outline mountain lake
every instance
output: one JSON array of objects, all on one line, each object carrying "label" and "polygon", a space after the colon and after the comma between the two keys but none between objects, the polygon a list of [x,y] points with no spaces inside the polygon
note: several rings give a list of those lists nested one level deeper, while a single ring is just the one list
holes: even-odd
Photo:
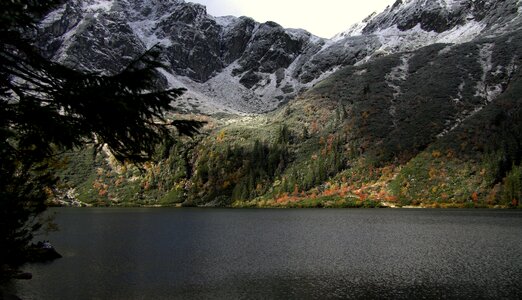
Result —
[{"label": "mountain lake", "polygon": [[12,281],[3,289],[23,299],[283,299],[381,298],[406,299],[522,299],[522,211],[510,210],[364,209],[236,209],[158,208],[57,208],[49,210],[61,230],[37,238],[50,241],[64,257],[50,263],[25,265],[22,270],[33,273],[33,279]]}]

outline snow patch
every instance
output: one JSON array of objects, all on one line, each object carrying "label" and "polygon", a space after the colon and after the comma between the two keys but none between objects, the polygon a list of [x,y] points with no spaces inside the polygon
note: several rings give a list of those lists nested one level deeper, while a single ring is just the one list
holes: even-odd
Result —
[{"label": "snow patch", "polygon": [[68,50],[72,44],[75,40],[75,38],[79,29],[82,25],[86,19],[82,19],[81,21],[63,35],[63,42],[62,46],[59,50],[55,55],[54,59],[58,62],[63,62],[66,60],[67,56],[66,54]]},{"label": "snow patch", "polygon": [[447,31],[440,34],[435,42],[436,43],[457,43],[457,44],[469,42],[478,36],[484,29],[486,25],[476,21],[470,21],[466,23],[466,24],[454,27],[453,29]]},{"label": "snow patch", "polygon": [[463,98],[462,91],[463,93],[466,84],[464,80],[463,80],[459,86],[458,89],[457,97],[452,99],[452,101],[456,104],[462,103],[461,102]]},{"label": "snow patch", "polygon": [[155,45],[158,44],[168,47],[172,45],[172,41],[167,37],[159,38],[156,31],[158,22],[153,20],[143,20],[139,21],[129,22],[128,24],[131,28],[137,37],[142,41],[146,48],[150,48]]},{"label": "snow patch", "polygon": [[[372,54],[356,64],[365,63],[373,58],[395,53],[413,51],[422,47],[437,43],[458,44],[469,42],[479,36],[486,29],[486,23],[476,22],[470,12],[469,20],[464,24],[456,26],[444,32],[440,33],[433,31],[426,31],[422,29],[420,23],[408,30],[401,31],[396,24],[385,28],[379,28],[371,34],[377,37],[382,46]],[[363,21],[352,26],[346,31],[336,35],[332,39],[327,41],[323,47],[322,51],[339,43],[350,37],[362,35],[363,29],[375,19],[387,14],[397,14],[399,10],[411,14],[418,13],[424,7],[430,7],[434,9],[438,8],[444,11],[453,12],[464,7],[467,1],[463,0],[403,0],[401,4],[393,9],[390,5],[385,11],[377,15],[372,15]],[[446,49],[439,54],[444,54],[444,51],[450,51]]]},{"label": "snow patch", "polygon": [[59,9],[53,11],[46,16],[40,24],[40,26],[44,28],[49,26],[58,21],[62,18],[66,8],[66,6],[65,4],[58,8]]},{"label": "snow patch", "polygon": [[[458,44],[469,42],[478,36],[484,30],[485,25],[475,21],[471,21],[463,25],[454,27],[454,28],[442,33],[438,33],[434,31],[426,31],[422,29],[420,23],[408,30],[403,31],[398,29],[397,25],[375,31],[372,35],[378,38],[381,45],[375,52],[355,64],[358,65],[365,63],[373,58],[400,52],[410,52],[418,49],[422,47],[437,43]],[[344,39],[349,38],[345,36],[346,32],[335,37],[335,38],[326,42],[321,51],[325,50],[340,42],[344,42]],[[452,48],[445,48],[438,54],[444,54]]]},{"label": "snow patch", "polygon": [[362,32],[364,28],[368,25],[368,22],[361,22],[353,25],[346,31],[335,35],[331,40],[334,41],[338,41],[351,36],[358,36],[362,35]]},{"label": "snow patch", "polygon": [[334,73],[335,73],[343,67],[341,66],[336,66],[323,73],[318,77],[305,86],[308,87],[309,87],[313,86],[321,81],[322,81],[327,78]]},{"label": "snow patch", "polygon": [[450,11],[454,10],[456,8],[460,7],[464,1],[460,0],[438,0],[440,6],[445,8]]},{"label": "snow patch", "polygon": [[453,49],[454,45],[449,45],[445,47],[438,52],[438,56],[443,55],[448,53]]},{"label": "snow patch", "polygon": [[409,53],[411,54],[406,54],[401,57],[401,64],[392,69],[392,71],[386,76],[388,80],[394,81],[401,80],[403,81],[407,79],[408,75],[409,65],[409,61],[413,55],[413,54]]},{"label": "snow patch", "polygon": [[486,106],[482,105],[481,105],[476,107],[470,112],[467,111],[463,111],[461,116],[456,119],[454,124],[448,129],[443,130],[443,132],[439,133],[436,138],[440,138],[444,136],[453,131],[460,126],[463,122],[472,117],[478,113]]},{"label": "snow patch", "polygon": [[333,40],[340,40],[348,36],[358,36],[362,35],[362,33],[363,29],[369,24],[366,22],[361,22],[352,26],[348,31],[337,35],[333,37]]},{"label": "snow patch", "polygon": [[491,71],[493,67],[492,64],[492,57],[494,44],[488,43],[481,46],[479,53],[479,62],[482,68],[482,72],[481,79],[477,84],[476,89],[475,96],[487,99],[487,101],[492,101],[488,96],[488,91],[486,81],[488,75]]},{"label": "snow patch", "polygon": [[395,128],[398,123],[396,117],[396,104],[399,98],[402,93],[400,86],[400,82],[406,81],[408,77],[409,64],[409,60],[413,57],[413,54],[409,53],[405,54],[401,57],[401,62],[397,67],[392,68],[391,72],[385,76],[386,82],[388,86],[394,90],[393,97],[389,110],[389,113],[392,118],[392,121]]},{"label": "snow patch", "polygon": [[330,39],[333,41],[339,41],[348,37],[358,36],[363,35],[363,31],[364,29],[378,14],[374,12],[365,19],[362,21],[353,25],[347,30],[343,32],[337,34],[333,37]]},{"label": "snow patch", "polygon": [[375,34],[379,39],[382,45],[377,51],[383,54],[388,54],[406,51],[412,51],[422,47],[436,43],[446,43],[457,44],[469,42],[480,34],[485,27],[485,25],[475,21],[471,21],[461,26],[457,26],[450,30],[439,34],[433,31],[426,31],[422,29],[420,23],[410,30],[402,31],[395,25],[391,27],[377,31]]},{"label": "snow patch", "polygon": [[114,3],[114,1],[112,0],[93,0],[95,1],[85,2],[83,4],[83,9],[85,12],[89,12],[104,11],[106,12],[111,10]]},{"label": "snow patch", "polygon": [[397,25],[378,31],[375,34],[379,39],[382,45],[377,51],[379,51],[384,54],[388,54],[415,50],[421,47],[434,43],[437,36],[437,32],[430,32],[424,31],[419,23],[413,28],[406,31],[402,31],[396,27]]},{"label": "snow patch", "polygon": [[503,92],[503,89],[501,84],[495,84],[497,85],[488,86],[487,90],[486,91],[486,97],[488,101],[489,102],[493,101],[496,98]]},{"label": "snow patch", "polygon": [[[402,6],[406,8],[411,6],[418,0],[402,0],[403,4],[402,2]],[[428,0],[431,1],[433,0]]]},{"label": "snow patch", "polygon": [[[477,83],[475,96],[485,98],[487,102],[491,102],[503,92],[502,85],[501,83],[491,84],[487,84],[488,75],[497,76],[500,74],[504,73],[501,66],[498,66],[496,71],[493,71],[493,65],[492,60],[493,50],[494,44],[489,43],[487,44],[483,44],[479,52],[479,62],[482,68],[483,72],[481,76],[481,80]],[[506,72],[510,77],[510,69]]]},{"label": "snow patch", "polygon": [[[78,32],[87,19],[83,17],[78,23],[71,28],[61,37],[63,42],[61,47],[55,55],[53,59],[58,62],[63,63],[67,58],[67,52],[70,47],[74,42]],[[92,1],[86,1],[82,3],[82,10],[84,14],[93,14],[95,18],[101,12],[106,12],[112,9],[114,2],[113,0],[96,0]],[[57,10],[49,14],[39,26],[46,27],[51,25],[62,17],[65,11],[67,5],[64,5]],[[99,71],[97,70],[91,70],[94,71]]]},{"label": "snow patch", "polygon": [[219,25],[223,27],[228,27],[234,24],[235,22],[238,18],[234,16],[221,16],[219,17],[215,17],[214,19],[218,25]]}]

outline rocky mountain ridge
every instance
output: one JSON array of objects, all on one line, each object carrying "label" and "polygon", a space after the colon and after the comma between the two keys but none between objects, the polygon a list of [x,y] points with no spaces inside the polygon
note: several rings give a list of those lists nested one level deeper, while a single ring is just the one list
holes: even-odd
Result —
[{"label": "rocky mountain ridge", "polygon": [[345,66],[362,64],[375,58],[400,52],[415,50],[434,43],[464,43],[483,36],[505,33],[518,29],[521,21],[521,3],[517,0],[494,1],[450,0],[429,1],[423,0],[398,1],[381,13],[372,15],[361,23],[329,40],[317,37],[303,30],[285,29],[273,22],[259,23],[248,17],[215,17],[208,15],[204,6],[179,0],[164,1],[154,0],[143,1],[131,0],[71,0],[45,18],[41,24],[38,43],[48,57],[75,68],[92,72],[117,72],[133,59],[157,43],[165,48],[163,59],[169,67],[162,71],[161,81],[164,86],[185,87],[189,90],[178,104],[180,111],[210,113],[220,112],[233,113],[261,113],[275,109]]}]

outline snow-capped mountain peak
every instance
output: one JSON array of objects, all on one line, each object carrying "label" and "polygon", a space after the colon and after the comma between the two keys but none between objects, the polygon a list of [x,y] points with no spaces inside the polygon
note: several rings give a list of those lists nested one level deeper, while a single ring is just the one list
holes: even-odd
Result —
[{"label": "snow-capped mountain peak", "polygon": [[464,43],[480,37],[502,34],[521,28],[521,0],[398,0],[379,14],[374,14],[328,41],[300,29],[285,29],[273,22],[259,23],[248,17],[214,17],[209,15],[203,5],[177,0],[164,1],[160,0],[71,0],[42,20],[39,43],[44,53],[54,60],[85,71],[115,73],[156,43],[164,47],[163,59],[169,67],[162,71],[160,80],[166,86],[185,86],[189,91],[181,103],[185,103],[181,110],[211,113],[217,111],[256,113],[272,110],[344,66],[361,64],[380,56],[417,49],[435,43]]}]

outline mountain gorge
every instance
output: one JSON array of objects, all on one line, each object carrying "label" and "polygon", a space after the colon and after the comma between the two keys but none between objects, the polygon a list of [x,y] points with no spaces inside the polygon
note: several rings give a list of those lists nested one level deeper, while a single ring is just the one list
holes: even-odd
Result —
[{"label": "mountain gorge", "polygon": [[260,24],[248,17],[214,17],[207,14],[203,6],[182,1],[91,0],[87,1],[70,1],[43,19],[36,42],[48,58],[86,72],[115,73],[146,50],[157,44],[163,47],[162,59],[167,67],[158,72],[158,84],[163,87],[186,87],[187,93],[176,104],[179,112],[203,116],[209,123],[206,136],[158,148],[158,162],[147,164],[145,173],[139,173],[135,167],[117,165],[109,156],[92,159],[88,149],[67,156],[68,167],[62,171],[63,187],[58,198],[79,200],[100,205],[165,204],[236,206],[334,206],[339,207],[393,205],[518,206],[522,191],[522,123],[521,114],[522,0],[452,0],[399,0],[379,14],[374,14],[331,39],[319,38],[301,29],[285,29],[273,22]]}]

